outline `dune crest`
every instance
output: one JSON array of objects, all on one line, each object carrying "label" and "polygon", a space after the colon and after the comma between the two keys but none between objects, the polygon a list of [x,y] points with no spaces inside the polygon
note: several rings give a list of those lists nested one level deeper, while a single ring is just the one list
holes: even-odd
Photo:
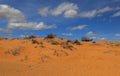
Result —
[{"label": "dune crest", "polygon": [[119,71],[120,65],[120,42],[105,42],[107,41],[101,42],[88,42],[84,41],[80,42],[76,40],[73,41],[60,38],[50,38],[52,39],[46,38],[31,38],[29,39],[0,39],[0,68],[1,66],[0,72],[0,76],[34,76],[59,76],[104,76],[119,76],[120,74],[120,69]]}]

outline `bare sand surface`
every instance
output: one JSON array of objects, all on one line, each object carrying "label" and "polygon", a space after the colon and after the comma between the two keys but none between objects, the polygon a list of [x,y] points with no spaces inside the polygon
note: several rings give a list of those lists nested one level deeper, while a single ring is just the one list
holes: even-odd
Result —
[{"label": "bare sand surface", "polygon": [[120,42],[98,42],[94,43],[90,42],[81,42],[80,45],[75,43],[69,42],[67,40],[58,38],[50,39],[34,38],[36,39],[28,39],[24,40],[14,39],[1,39],[0,42],[0,76],[120,76]]}]

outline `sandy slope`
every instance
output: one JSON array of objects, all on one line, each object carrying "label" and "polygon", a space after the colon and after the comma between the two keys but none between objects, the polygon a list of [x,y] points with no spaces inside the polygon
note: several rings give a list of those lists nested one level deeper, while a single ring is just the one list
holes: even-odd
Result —
[{"label": "sandy slope", "polygon": [[66,40],[57,38],[53,39],[49,39],[35,38],[37,39],[33,39],[33,41],[30,39],[25,40],[11,39],[1,39],[0,42],[0,76],[120,76],[120,43],[118,42],[99,42],[95,43],[89,42],[81,42],[81,45],[78,45],[73,43],[63,44],[66,43]]}]

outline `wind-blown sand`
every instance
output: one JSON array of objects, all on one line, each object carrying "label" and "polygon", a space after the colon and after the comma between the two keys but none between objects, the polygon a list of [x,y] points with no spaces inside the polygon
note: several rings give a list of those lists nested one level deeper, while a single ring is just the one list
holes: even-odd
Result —
[{"label": "wind-blown sand", "polygon": [[0,42],[0,76],[120,76],[120,42],[98,42],[94,43],[90,42],[81,42],[81,44],[79,45],[74,43],[68,42],[66,41],[68,40],[58,38],[50,39],[34,38],[33,40],[31,39],[22,40],[16,39],[1,39]]}]

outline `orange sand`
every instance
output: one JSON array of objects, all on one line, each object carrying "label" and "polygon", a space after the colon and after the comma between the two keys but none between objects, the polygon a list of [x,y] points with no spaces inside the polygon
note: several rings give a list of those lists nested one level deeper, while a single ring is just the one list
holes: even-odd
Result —
[{"label": "orange sand", "polygon": [[[39,42],[42,42],[42,44],[33,44],[31,41],[31,39],[22,40],[14,39],[1,39],[0,42],[0,76],[120,76],[120,42],[99,42],[95,43],[89,42],[81,42],[81,45],[78,45],[70,43],[71,46],[73,46],[72,50],[65,48],[61,47],[61,45],[54,45],[50,43],[51,39],[49,39],[47,39],[37,38],[33,39]],[[66,42],[66,40],[64,39],[54,38],[56,39],[52,39],[53,40],[59,42]],[[16,55],[15,49],[16,50],[19,50]]]}]

